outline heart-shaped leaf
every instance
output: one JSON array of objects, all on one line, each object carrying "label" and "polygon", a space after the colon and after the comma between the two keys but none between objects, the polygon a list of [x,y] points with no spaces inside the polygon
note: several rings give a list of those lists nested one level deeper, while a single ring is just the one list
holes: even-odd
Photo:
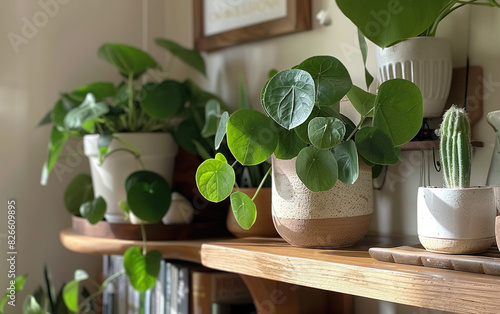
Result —
[{"label": "heart-shaped leaf", "polygon": [[219,102],[215,99],[210,99],[207,103],[205,107],[205,123],[201,132],[202,136],[206,138],[216,134],[218,122],[221,116],[221,107]]},{"label": "heart-shaped leaf", "polygon": [[313,192],[328,191],[335,185],[338,175],[337,163],[333,154],[328,150],[320,150],[314,147],[305,147],[298,155],[296,161],[296,171],[299,178],[309,190]]},{"label": "heart-shaped leaf", "polygon": [[359,168],[357,151],[355,143],[353,140],[349,140],[338,145],[333,148],[333,152],[338,166],[338,179],[345,184],[353,184],[357,180],[359,173]]},{"label": "heart-shaped leaf", "polygon": [[59,158],[61,152],[69,136],[68,132],[64,131],[59,131],[55,125],[52,129],[48,146],[48,154],[47,159],[43,166],[42,170],[41,181],[41,185],[46,185],[51,171]]},{"label": "heart-shaped leaf", "polygon": [[255,222],[257,214],[256,206],[250,197],[242,192],[239,191],[232,193],[230,198],[231,202],[231,207],[235,218],[240,227],[246,230],[250,229]]},{"label": "heart-shaped leaf", "polygon": [[79,209],[80,215],[88,220],[90,224],[95,224],[100,221],[104,219],[105,214],[107,206],[105,200],[100,196],[93,200],[86,202],[81,205]]},{"label": "heart-shaped leaf", "polygon": [[297,156],[298,154],[307,144],[302,141],[298,136],[295,130],[290,130],[282,129],[279,134],[278,143],[275,153],[276,158],[281,159],[291,159]]},{"label": "heart-shaped leaf", "polygon": [[229,120],[229,114],[227,111],[223,112],[218,123],[217,130],[215,136],[215,149],[218,150],[226,134],[227,128],[227,124]]},{"label": "heart-shaped leaf", "polygon": [[78,105],[84,101],[87,94],[91,93],[95,97],[96,101],[101,101],[116,94],[116,89],[113,83],[109,82],[97,82],[79,87],[73,91],[63,95],[69,98],[72,102]]},{"label": "heart-shaped leaf", "polygon": [[[92,121],[97,118],[109,112],[109,107],[105,103],[101,102],[96,102],[94,96],[91,94],[87,94],[85,101],[81,105],[70,110],[67,114],[64,119],[64,124],[66,129],[71,130],[79,130],[85,127],[85,123]],[[87,130],[91,133],[92,133],[92,130]]]},{"label": "heart-shaped leaf", "polygon": [[221,156],[217,159],[209,159],[204,161],[198,168],[196,172],[196,183],[199,191],[206,199],[212,202],[219,202],[227,198],[231,194],[235,181],[235,174],[233,168],[225,162],[221,160]]},{"label": "heart-shaped leaf", "polygon": [[127,193],[127,201],[131,211],[139,218],[152,223],[159,222],[167,212],[170,206],[171,200],[171,190],[169,184],[162,176],[150,171],[138,171],[131,174],[126,180],[125,186]]},{"label": "heart-shaped leaf", "polygon": [[366,127],[361,129],[356,133],[356,137],[355,141],[358,152],[361,155],[371,163],[385,165],[395,164],[399,162],[400,158],[399,149],[395,148],[391,138],[384,132],[376,127]]},{"label": "heart-shaped leaf", "polygon": [[67,308],[73,312],[78,312],[78,305],[79,287],[79,283],[84,280],[88,279],[88,275],[85,271],[81,270],[76,270],[75,272],[74,279],[65,284],[63,288],[63,298]]},{"label": "heart-shaped leaf", "polygon": [[316,148],[323,149],[329,149],[335,146],[341,142],[344,137],[345,131],[345,127],[341,120],[333,117],[316,117],[309,122],[308,129],[308,136],[310,141]]},{"label": "heart-shaped leaf", "polygon": [[271,156],[277,146],[278,138],[277,130],[273,121],[262,113],[249,109],[240,109],[230,116],[227,126],[227,140],[229,149],[235,158],[243,165],[255,165],[263,162]]},{"label": "heart-shaped leaf", "polygon": [[189,49],[182,46],[172,41],[165,39],[156,39],[155,42],[160,46],[166,49],[175,56],[188,65],[192,67],[200,72],[206,76],[205,69],[205,64],[203,59],[201,55],[198,51]]},{"label": "heart-shaped leaf", "polygon": [[336,58],[329,56],[315,56],[307,59],[297,66],[297,69],[305,70],[311,75],[314,81],[316,90],[316,99],[320,106],[329,106],[341,100],[346,93],[351,89],[352,84],[349,73],[343,64]]},{"label": "heart-shaped leaf", "polygon": [[419,131],[421,127],[423,118],[422,96],[418,87],[413,83],[407,80],[401,79],[394,79],[385,82],[380,85],[376,99],[373,120],[373,126],[378,128],[390,136],[393,142],[394,146],[399,146],[411,140]]},{"label": "heart-shaped leaf", "polygon": [[99,58],[106,61],[117,68],[121,73],[127,76],[131,75],[135,76],[144,72],[149,69],[156,68],[160,68],[160,65],[147,53],[137,48],[123,44],[113,43],[106,43],[99,48],[98,53]]},{"label": "heart-shaped leaf", "polygon": [[179,82],[172,80],[166,80],[158,84],[154,83],[148,83],[143,86],[141,93],[142,102],[141,103],[142,108],[152,117],[159,118],[169,118],[173,117],[181,110],[188,99],[188,96],[184,86]]},{"label": "heart-shaped leaf", "polygon": [[94,198],[92,179],[90,175],[82,173],[77,175],[73,179],[66,188],[64,195],[64,201],[66,209],[71,213],[78,213],[81,205],[87,202],[91,202]]},{"label": "heart-shaped leaf", "polygon": [[292,129],[305,122],[311,113],[313,109],[315,101],[315,89],[314,80],[308,72],[297,69],[290,69],[279,72],[269,80],[265,88],[262,105],[270,117],[280,125],[288,130]]},{"label": "heart-shaped leaf", "polygon": [[361,116],[373,116],[373,110],[375,102],[376,95],[369,93],[354,85],[351,89],[347,94],[347,96],[353,106]]},{"label": "heart-shaped leaf", "polygon": [[137,291],[142,293],[152,288],[154,285],[159,272],[162,256],[160,252],[156,250],[152,250],[143,255],[139,247],[131,247],[125,252],[123,260],[124,268],[132,286]]},{"label": "heart-shaped leaf", "polygon": [[215,159],[222,162],[227,163],[227,161],[226,157],[222,154],[221,153],[217,153],[215,157]]},{"label": "heart-shaped leaf", "polygon": [[317,108],[319,107],[314,107],[313,111],[311,113],[305,122],[293,129],[300,140],[307,144],[311,144],[309,139],[308,132],[308,126],[311,120],[318,116],[320,113],[320,109]]}]

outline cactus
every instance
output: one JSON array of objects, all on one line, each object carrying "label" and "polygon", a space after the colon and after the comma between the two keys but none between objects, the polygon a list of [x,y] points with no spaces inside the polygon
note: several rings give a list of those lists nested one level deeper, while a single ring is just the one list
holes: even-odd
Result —
[{"label": "cactus", "polygon": [[443,121],[440,128],[440,156],[442,165],[444,180],[444,186],[448,188],[464,188],[469,187],[470,181],[472,146],[471,148],[470,127],[470,122],[464,109],[453,106],[443,115]]}]

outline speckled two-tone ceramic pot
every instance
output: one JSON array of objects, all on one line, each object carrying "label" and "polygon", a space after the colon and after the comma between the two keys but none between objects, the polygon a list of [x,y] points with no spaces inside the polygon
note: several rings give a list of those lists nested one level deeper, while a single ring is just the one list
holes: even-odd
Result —
[{"label": "speckled two-tone ceramic pot", "polygon": [[323,192],[311,192],[301,181],[296,173],[296,159],[286,160],[276,159],[273,155],[272,208],[273,220],[277,231],[289,244],[302,247],[317,247],[334,248],[351,246],[361,240],[368,230],[371,220],[373,209],[373,196],[371,168],[361,163],[359,177],[353,185],[346,185],[338,181],[331,190]]}]

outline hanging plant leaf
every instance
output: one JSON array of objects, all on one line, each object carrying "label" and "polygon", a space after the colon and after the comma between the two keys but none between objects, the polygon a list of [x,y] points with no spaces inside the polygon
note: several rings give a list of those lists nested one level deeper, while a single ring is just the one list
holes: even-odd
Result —
[{"label": "hanging plant leaf", "polygon": [[93,133],[93,127],[89,128],[85,126],[90,122],[109,112],[109,107],[105,103],[101,102],[96,102],[94,96],[91,94],[87,94],[85,101],[81,105],[70,110],[66,115],[64,119],[64,124],[66,129],[71,130],[79,130],[84,129],[88,131],[89,133]]},{"label": "hanging plant leaf", "polygon": [[373,126],[378,128],[390,136],[393,142],[394,146],[399,146],[411,140],[419,131],[421,127],[423,118],[422,96],[418,87],[413,83],[407,80],[401,79],[394,79],[385,82],[380,85],[376,99],[373,120]]},{"label": "hanging plant leaf", "polygon": [[217,159],[209,159],[204,161],[198,168],[196,172],[196,183],[199,191],[206,199],[212,202],[219,202],[227,198],[231,194],[235,181],[235,173],[232,167],[225,162],[222,158],[226,159],[222,154],[218,153],[216,156]]},{"label": "hanging plant leaf", "polygon": [[330,106],[341,100],[351,88],[352,84],[349,73],[343,64],[336,58],[329,56],[316,56],[307,59],[297,66],[297,68],[308,72],[313,78],[316,90],[316,99],[318,102],[319,106]]},{"label": "hanging plant leaf", "polygon": [[68,309],[74,312],[78,312],[78,305],[79,287],[79,283],[89,278],[88,274],[82,270],[76,270],[74,275],[74,279],[65,284],[63,288],[63,296],[64,302]]},{"label": "hanging plant leaf", "polygon": [[78,213],[81,205],[87,202],[91,202],[94,198],[92,179],[90,175],[84,173],[76,175],[66,188],[64,195],[64,201],[66,209],[71,213]]},{"label": "hanging plant leaf", "polygon": [[328,191],[335,185],[338,175],[337,163],[333,154],[328,150],[320,150],[314,147],[305,147],[298,155],[296,161],[296,171],[299,178],[309,190],[313,192]]},{"label": "hanging plant leaf", "polygon": [[149,171],[137,171],[128,176],[125,183],[125,187],[127,192],[127,202],[132,212],[139,218],[152,223],[159,222],[168,211],[171,201],[171,190],[167,181],[161,176],[156,173]]},{"label": "hanging plant leaf", "polygon": [[246,230],[250,229],[255,222],[257,214],[256,206],[250,197],[242,192],[238,191],[231,194],[230,200],[231,202],[231,207],[235,218],[240,227]]},{"label": "hanging plant leaf", "polygon": [[137,291],[142,293],[152,288],[155,283],[159,273],[162,256],[160,252],[156,250],[152,250],[143,255],[139,247],[130,247],[125,253],[123,259],[124,268],[132,286]]},{"label": "hanging plant leaf", "polygon": [[198,51],[189,49],[182,46],[172,41],[165,39],[156,39],[155,42],[161,47],[166,49],[175,56],[188,65],[192,67],[204,75],[206,75],[205,70],[205,64],[203,59],[201,55]]},{"label": "hanging plant leaf", "polygon": [[353,184],[357,180],[359,173],[358,155],[355,143],[353,140],[349,140],[338,145],[333,148],[333,152],[338,166],[338,179],[345,184]]},{"label": "hanging plant leaf", "polygon": [[92,200],[84,203],[80,205],[79,211],[80,215],[88,220],[90,224],[94,225],[98,222],[104,219],[105,214],[107,206],[105,200],[100,196]]},{"label": "hanging plant leaf", "polygon": [[353,106],[361,116],[373,116],[373,110],[375,103],[376,95],[369,93],[354,85],[351,89],[347,94],[347,96]]},{"label": "hanging plant leaf", "polygon": [[175,116],[184,106],[188,99],[187,91],[185,89],[184,85],[179,82],[172,80],[166,80],[158,84],[154,83],[148,83],[143,86],[141,93],[142,100],[141,105],[142,109],[152,117],[159,118],[170,118]]},{"label": "hanging plant leaf", "polygon": [[121,73],[127,76],[130,75],[136,76],[144,72],[149,69],[156,68],[160,68],[160,65],[147,53],[137,48],[123,44],[113,43],[106,43],[99,48],[98,53],[99,58],[106,61],[117,68]]},{"label": "hanging plant leaf", "polygon": [[48,154],[47,159],[43,166],[42,170],[41,181],[41,185],[46,185],[47,181],[48,181],[49,175],[53,168],[59,158],[61,152],[68,138],[69,134],[66,132],[59,131],[56,126],[53,126],[48,147]]},{"label": "hanging plant leaf", "polygon": [[297,156],[302,149],[308,145],[302,141],[294,130],[290,130],[282,129],[278,137],[278,144],[276,149],[274,153],[277,159],[291,159]]},{"label": "hanging plant leaf", "polygon": [[289,130],[294,128],[304,123],[311,113],[313,109],[315,101],[315,89],[314,80],[308,72],[297,69],[290,69],[279,72],[271,78],[265,88],[262,105],[269,116],[281,126]]},{"label": "hanging plant leaf", "polygon": [[345,127],[341,120],[336,118],[330,117],[316,117],[309,122],[308,129],[308,136],[310,141],[316,148],[321,149],[329,149],[340,143],[344,137],[345,131]]},{"label": "hanging plant leaf", "polygon": [[99,154],[100,158],[100,164],[102,164],[102,156],[108,153],[109,147],[113,138],[113,137],[112,133],[107,133],[103,134],[100,134],[97,145],[98,145]]},{"label": "hanging plant leaf", "polygon": [[355,141],[357,149],[360,155],[370,162],[374,164],[389,165],[398,163],[400,159],[400,154],[399,149],[395,148],[391,138],[386,133],[375,127],[366,127],[361,129],[357,132]]},{"label": "hanging plant leaf", "polygon": [[219,102],[215,99],[210,99],[207,103],[205,107],[205,123],[201,132],[202,136],[206,138],[210,136],[215,135],[217,131],[218,122],[221,116],[221,107]]},{"label": "hanging plant leaf", "polygon": [[272,120],[263,114],[254,110],[246,109],[240,109],[230,116],[227,126],[227,142],[233,156],[243,165],[255,165],[263,162],[269,158],[276,148],[278,141],[277,129]]},{"label": "hanging plant leaf", "polygon": [[226,134],[227,128],[227,124],[229,120],[229,114],[227,111],[223,112],[220,118],[220,120],[218,124],[217,129],[215,136],[215,149],[218,150]]}]

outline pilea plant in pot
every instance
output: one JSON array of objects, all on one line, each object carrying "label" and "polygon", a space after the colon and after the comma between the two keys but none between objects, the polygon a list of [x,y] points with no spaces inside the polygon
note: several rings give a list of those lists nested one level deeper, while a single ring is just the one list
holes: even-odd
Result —
[{"label": "pilea plant in pot", "polygon": [[[341,11],[358,27],[361,48],[364,62],[366,62],[367,48],[365,37],[379,47],[376,54],[378,67],[377,74],[381,83],[391,78],[403,78],[413,81],[420,89],[423,95],[424,117],[429,118],[442,116],[451,84],[452,72],[451,49],[448,41],[444,38],[435,37],[439,23],[453,12],[467,4],[494,7],[500,7],[499,3],[495,0],[474,0],[470,1],[448,0],[423,0],[419,1],[405,0],[394,1],[390,0],[375,1],[365,0],[336,0]],[[367,86],[374,80],[366,70]]]},{"label": "pilea plant in pot", "polygon": [[[410,140],[419,130],[422,118],[422,99],[417,85],[405,80],[390,80],[381,85],[377,95],[370,94],[353,85],[348,71],[338,59],[330,56],[316,56],[308,59],[293,68],[278,72],[262,87],[261,102],[265,113],[250,109],[241,109],[231,114],[223,114],[220,120],[216,139],[217,143],[227,136],[228,147],[237,162],[243,165],[255,165],[266,161],[272,157],[272,189],[272,207],[274,223],[279,234],[292,245],[315,247],[336,247],[352,245],[364,236],[367,231],[373,209],[372,198],[371,166],[395,164],[401,159],[399,146]],[[196,175],[197,185],[202,195],[211,201],[218,202],[230,196],[233,211],[237,221],[245,229],[251,227],[258,212],[250,197],[238,192],[232,193],[234,182],[234,171],[223,154],[217,154],[215,158],[207,160],[199,166]],[[346,95],[362,117],[357,125],[339,112],[339,101]]]},{"label": "pilea plant in pot", "polygon": [[472,152],[470,133],[470,125],[464,109],[452,106],[444,115],[440,130],[440,157],[443,171],[444,183],[444,188],[426,187],[420,187],[418,191],[418,234],[420,242],[427,250],[441,253],[456,254],[470,254],[484,251],[490,247],[494,242],[495,233],[494,228],[496,212],[494,191],[492,187],[470,187],[471,160]]}]

